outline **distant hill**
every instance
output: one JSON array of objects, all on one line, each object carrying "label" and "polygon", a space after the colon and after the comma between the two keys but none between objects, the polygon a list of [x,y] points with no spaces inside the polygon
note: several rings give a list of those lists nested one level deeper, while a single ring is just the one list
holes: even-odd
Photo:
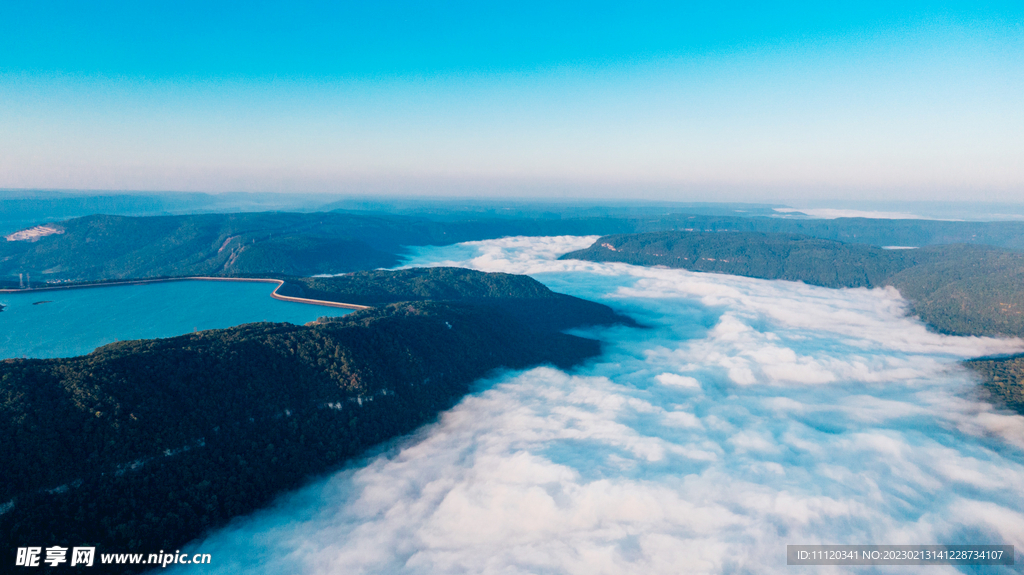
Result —
[{"label": "distant hill", "polygon": [[23,272],[31,273],[36,282],[54,279],[80,281],[188,275],[233,275],[267,271],[300,275],[334,270],[341,271],[393,265],[398,261],[395,254],[354,238],[353,228],[358,226],[383,228],[380,233],[388,233],[390,223],[373,220],[354,222],[344,218],[326,218],[323,225],[303,214],[216,214],[212,215],[146,217],[90,216],[59,223],[62,233],[43,237],[36,241],[0,241],[0,271],[9,278]]},{"label": "distant hill", "polygon": [[[939,332],[960,335],[1024,337],[1024,253],[977,245],[941,245],[912,250],[885,250],[874,247],[788,234],[769,234],[742,232],[664,232],[657,233],[604,236],[586,249],[564,254],[562,258],[676,268],[760,278],[796,281],[832,288],[894,286],[911,304],[913,311],[928,325]],[[1024,358],[974,360],[966,364],[986,378],[985,386],[996,399],[1024,414]]]},{"label": "distant hill", "polygon": [[919,246],[960,243],[1024,249],[1024,222],[957,222],[918,220],[876,220],[857,218],[827,220],[701,215],[668,212],[658,215],[649,211],[626,217],[621,210],[588,209],[569,216],[509,208],[499,218],[489,213],[476,217],[473,213],[408,215],[360,212],[283,213],[277,212],[136,217],[96,215],[46,223],[63,231],[29,241],[0,241],[0,284],[16,285],[18,273],[31,273],[34,281],[89,281],[167,276],[280,274],[300,276],[392,267],[402,259],[406,246],[437,245],[518,235],[601,235],[664,231],[785,233],[871,246]]},{"label": "distant hill", "polygon": [[418,267],[395,270],[383,270],[363,271],[329,277],[290,278],[279,292],[285,295],[346,302],[372,306],[400,301],[433,301],[500,300],[506,298],[544,298],[569,297],[553,292],[541,283],[528,276],[502,273],[488,273],[464,268],[450,267]]},{"label": "distant hill", "polygon": [[87,216],[49,225],[60,231],[31,241],[0,241],[0,281],[17,282],[19,273],[30,273],[35,283],[47,281],[85,281],[146,278],[167,276],[281,274],[299,276],[391,267],[398,263],[407,245],[438,245],[521,234],[544,235],[563,233],[590,234],[605,226],[600,221],[516,220],[437,222],[417,217],[335,213],[266,213],[213,214],[151,217]]},{"label": "distant hill", "polygon": [[616,314],[606,306],[564,294],[555,293],[539,282],[528,276],[499,273],[486,273],[463,268],[441,267],[424,267],[390,271],[382,270],[357,272],[335,277],[291,278],[278,290],[279,294],[322,300],[373,306],[403,301],[427,301],[460,302],[494,307],[522,319],[538,330],[559,331],[578,326],[612,324],[637,325],[631,318]]},{"label": "distant hill", "polygon": [[[986,245],[1024,251],[1024,221],[995,221],[991,222],[912,219],[903,220],[863,218],[799,219],[768,217],[749,217],[679,214],[648,221],[631,232],[674,231],[749,232],[793,234],[848,243],[876,246],[909,246],[920,247],[932,245],[961,244]],[[602,235],[625,232],[609,231]]]},{"label": "distant hill", "polygon": [[[598,342],[556,332],[556,328],[621,320],[605,306],[553,293],[531,278],[442,268],[368,274],[310,281],[323,295],[348,297],[356,292],[373,294],[379,307],[305,325],[258,323],[164,339],[114,343],[77,358],[37,360],[13,359],[0,362],[0,471],[0,505],[14,505],[0,515],[0,547],[7,548],[50,542],[73,542],[121,552],[176,548],[233,517],[267,505],[278,492],[299,486],[312,475],[328,472],[373,444],[413,431],[461,398],[474,380],[497,368],[522,368],[546,362],[565,368],[600,353]],[[523,307],[510,312],[501,304],[507,299],[522,302],[551,301],[551,307]],[[537,321],[561,305],[567,306],[559,322]],[[410,295],[420,301],[382,302]]]},{"label": "distant hill", "polygon": [[697,271],[796,281],[827,287],[871,287],[879,285],[887,278],[908,266],[906,253],[864,245],[851,245],[840,242],[790,234],[771,234],[751,232],[660,232],[654,233],[604,236],[588,248],[563,255],[560,259],[581,259],[592,261],[621,262],[646,266],[663,266]]},{"label": "distant hill", "polygon": [[770,234],[739,232],[662,232],[656,233],[604,236],[588,248],[563,255],[561,259],[581,259],[591,261],[612,261],[648,266],[658,265],[696,271],[795,281],[831,288],[894,286],[911,302],[914,312],[939,332],[960,335],[1024,336],[1024,253],[984,246],[968,245],[929,246],[913,250],[889,250],[789,234]]}]

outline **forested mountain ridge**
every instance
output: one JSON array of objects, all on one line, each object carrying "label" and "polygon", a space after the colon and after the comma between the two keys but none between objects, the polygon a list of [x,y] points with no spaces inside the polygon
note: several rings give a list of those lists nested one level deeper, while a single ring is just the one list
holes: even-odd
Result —
[{"label": "forested mountain ridge", "polygon": [[194,275],[230,275],[274,271],[278,273],[298,275],[328,271],[342,271],[394,265],[399,260],[391,247],[369,245],[363,238],[388,235],[394,223],[371,218],[349,218],[326,214],[314,219],[307,214],[210,214],[190,216],[127,217],[98,215],[72,219],[57,225],[61,232],[31,241],[0,242],[0,271],[7,276],[24,272],[35,274],[36,282],[51,279],[79,281]]},{"label": "forested mountain ridge", "polygon": [[278,492],[298,486],[312,474],[326,472],[369,446],[410,431],[427,422],[467,393],[469,384],[497,367],[521,368],[542,363],[568,366],[600,352],[598,342],[535,328],[493,307],[452,303],[416,302],[393,304],[303,326],[261,323],[158,340],[114,343],[78,358],[43,360],[11,359],[0,362],[0,470],[0,501],[14,506],[0,516],[0,540],[5,548],[40,544],[98,545],[100,549],[122,551],[172,549],[233,517],[267,504]]},{"label": "forested mountain ridge", "polygon": [[886,283],[897,288],[904,297],[912,303],[913,310],[927,323],[945,333],[964,335],[1024,337],[1024,253],[982,246],[962,245],[930,246],[919,251],[916,265],[910,266],[887,279]]},{"label": "forested mountain ridge", "polygon": [[983,386],[995,401],[1024,415],[1024,354],[1019,356],[996,358],[980,358],[963,362],[970,368],[979,374],[983,379]]},{"label": "forested mountain ridge", "polygon": [[566,368],[601,352],[597,341],[561,334],[559,330],[585,325],[632,322],[605,306],[553,292],[530,277],[451,268],[420,268],[395,271],[363,272],[335,278],[290,278],[292,289],[309,289],[328,299],[360,297],[376,307],[335,318],[324,318],[306,325],[257,323],[163,339],[112,343],[81,357],[62,359],[11,359],[0,362],[0,471],[0,504],[12,506],[0,514],[0,546],[7,548],[36,544],[88,545],[119,552],[175,548],[234,517],[268,504],[279,492],[299,486],[312,475],[327,472],[379,442],[408,433],[463,397],[472,382],[497,368],[521,368],[546,363]]},{"label": "forested mountain ridge", "polygon": [[979,358],[962,362],[980,377],[982,386],[988,399],[998,405],[1012,410],[1024,416],[1024,354],[1007,357],[995,357]]},{"label": "forested mountain ridge", "polygon": [[964,244],[986,245],[1024,251],[1024,221],[964,221],[913,219],[882,219],[857,217],[832,219],[685,215],[680,214],[649,221],[628,231],[610,231],[602,235],[622,233],[643,233],[659,231],[752,232],[775,234],[793,234],[854,244],[877,246],[907,246],[922,247],[931,245]]},{"label": "forested mountain ridge", "polygon": [[0,241],[0,278],[11,284],[20,273],[31,273],[35,281],[92,281],[108,279],[135,279],[168,276],[280,274],[302,276],[396,266],[408,245],[440,245],[520,234],[595,233],[605,221],[525,221],[513,220],[438,222],[416,217],[335,213],[250,213],[135,217],[94,215],[52,224],[59,232],[29,241]]},{"label": "forested mountain ridge", "polygon": [[606,306],[571,296],[554,292],[529,276],[500,273],[487,273],[463,268],[441,267],[424,267],[395,270],[364,271],[333,277],[289,278],[277,291],[282,295],[370,306],[375,306],[403,301],[451,301],[496,307],[523,320],[536,329],[558,331],[585,325],[620,324],[637,326],[631,318],[619,315]]},{"label": "forested mountain ridge", "polygon": [[697,271],[804,282],[825,287],[874,287],[892,274],[905,268],[903,251],[886,250],[866,245],[849,245],[841,242],[796,235],[747,232],[659,232],[655,233],[604,236],[588,248],[563,255],[560,259],[579,259],[630,263],[634,265],[653,266],[658,265]]},{"label": "forested mountain ridge", "polygon": [[957,335],[1024,336],[1024,253],[977,245],[940,245],[911,250],[892,250],[796,235],[737,232],[661,232],[657,233],[604,236],[586,249],[564,254],[561,259],[617,262],[773,279],[797,281],[830,288],[894,286],[910,301],[914,312],[937,331]]},{"label": "forested mountain ridge", "polygon": [[700,215],[668,212],[660,215],[589,217],[516,217],[514,209],[509,217],[461,219],[379,213],[318,212],[314,213],[274,212],[141,217],[94,215],[47,223],[61,232],[27,241],[0,241],[0,284],[17,285],[18,273],[31,273],[34,281],[92,281],[108,279],[133,279],[165,276],[277,274],[303,276],[325,273],[336,273],[395,266],[406,252],[404,246],[437,245],[518,235],[604,235],[672,230],[681,231],[787,233],[860,244],[919,246],[955,243],[982,244],[1024,250],[1024,222],[959,222],[920,220],[879,220],[851,218],[828,220]]},{"label": "forested mountain ridge", "polygon": [[392,270],[361,271],[329,277],[287,278],[287,282],[278,293],[334,301],[349,301],[363,305],[385,304],[400,301],[450,300],[518,298],[554,298],[560,296],[530,276],[501,273],[488,273],[465,268],[449,267],[417,267]]},{"label": "forested mountain ridge", "polygon": [[[929,326],[943,333],[962,335],[1024,337],[1024,253],[984,246],[962,244],[931,246],[913,250],[885,250],[873,247],[787,234],[767,234],[736,232],[664,232],[660,233],[604,236],[588,248],[563,255],[562,259],[578,259],[686,269],[695,271],[721,273],[768,279],[782,279],[835,288],[893,286],[911,303],[912,309]],[[1024,357],[984,358],[964,363],[982,376],[985,387],[995,400],[1024,415]]]}]

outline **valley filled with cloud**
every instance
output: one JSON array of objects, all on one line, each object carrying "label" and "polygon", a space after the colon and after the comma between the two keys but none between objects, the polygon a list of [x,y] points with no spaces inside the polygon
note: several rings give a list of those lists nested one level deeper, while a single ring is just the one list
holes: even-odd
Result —
[{"label": "valley filled with cloud", "polygon": [[[558,259],[560,254],[590,246],[595,237],[507,238],[416,250],[406,265],[455,265],[483,270],[529,274],[557,291],[605,303],[645,325],[574,331],[603,341],[604,355],[568,373],[547,366],[494,375],[432,425],[381,449],[351,467],[279,500],[272,509],[238,520],[199,544],[217,559],[211,572],[320,573],[574,573],[785,572],[786,544],[921,544],[960,543],[1024,545],[1024,418],[985,403],[973,376],[958,363],[965,358],[1024,350],[1021,340],[947,336],[929,332],[894,289],[826,289],[798,283]],[[932,567],[930,573],[952,573],[955,567]]]}]

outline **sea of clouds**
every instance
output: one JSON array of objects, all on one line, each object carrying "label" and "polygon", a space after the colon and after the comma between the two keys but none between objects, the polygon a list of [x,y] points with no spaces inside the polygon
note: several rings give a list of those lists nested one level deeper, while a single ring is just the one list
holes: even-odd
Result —
[{"label": "sea of clouds", "polygon": [[[548,367],[498,374],[431,425],[339,473],[280,500],[272,509],[244,518],[191,547],[213,555],[215,573],[600,574],[842,572],[850,567],[786,567],[786,544],[924,544],[947,543],[1024,544],[1024,418],[994,408],[979,398],[975,379],[957,362],[963,358],[1023,350],[1022,341],[938,336],[906,314],[906,303],[895,290],[825,289],[796,283],[556,259],[559,254],[588,246],[595,237],[515,238],[418,249],[409,265],[454,265],[531,275],[558,291],[606,303],[649,326],[644,329],[617,327],[578,331],[606,343],[603,356],[568,373]],[[923,567],[931,573],[956,572],[954,567]],[[880,566],[873,571],[897,573],[901,568]]]}]

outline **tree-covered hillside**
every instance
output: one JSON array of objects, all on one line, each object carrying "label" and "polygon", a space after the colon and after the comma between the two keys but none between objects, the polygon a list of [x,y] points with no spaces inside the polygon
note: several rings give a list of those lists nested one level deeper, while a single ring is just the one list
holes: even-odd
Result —
[{"label": "tree-covered hillside", "polygon": [[995,401],[1012,409],[1024,415],[1024,355],[1005,358],[982,358],[963,362],[970,368],[977,372],[983,379],[983,385]]},{"label": "tree-covered hillside", "polygon": [[[1024,250],[1024,221],[956,221],[913,219],[898,220],[863,218],[814,219],[806,218],[751,217],[679,214],[649,219],[630,232],[676,231],[747,232],[794,234],[849,243],[877,246],[910,246],[921,247],[930,245],[963,244],[986,245],[1011,249]],[[626,233],[622,231],[610,231],[603,234]]]},{"label": "tree-covered hillside", "polygon": [[440,267],[426,267],[390,271],[382,270],[357,272],[334,277],[290,278],[277,292],[283,295],[372,306],[404,301],[455,301],[496,307],[527,322],[533,327],[544,330],[559,331],[577,326],[619,323],[629,325],[636,325],[631,318],[618,315],[606,306],[578,298],[553,292],[541,283],[528,276],[499,273],[486,273],[462,268]]},{"label": "tree-covered hillside", "polygon": [[0,468],[0,506],[13,505],[0,515],[0,548],[38,544],[91,545],[117,552],[178,548],[204,531],[267,504],[273,497],[339,465],[373,445],[412,431],[464,396],[472,382],[497,368],[521,368],[546,362],[565,368],[600,353],[598,342],[558,332],[575,326],[632,322],[600,304],[554,293],[532,278],[452,268],[425,268],[357,273],[334,278],[290,278],[286,285],[310,297],[374,304],[370,309],[305,325],[258,323],[164,339],[113,343],[80,358],[40,360],[11,359],[0,362]]},{"label": "tree-covered hillside", "polygon": [[242,213],[144,217],[88,216],[54,224],[60,232],[30,241],[0,241],[0,278],[9,283],[17,281],[19,273],[30,273],[36,283],[55,280],[84,281],[170,276],[280,274],[301,276],[323,273],[335,273],[395,266],[407,245],[439,245],[520,234],[543,235],[562,233],[592,234],[603,225],[599,222],[524,221],[516,220],[437,222],[417,217],[334,213]]},{"label": "tree-covered hillside", "polygon": [[[914,250],[885,250],[873,247],[792,235],[737,232],[667,232],[602,237],[587,249],[566,254],[561,258],[660,266],[768,279],[782,279],[835,288],[893,286],[911,303],[912,309],[930,327],[944,333],[963,335],[1024,337],[1024,253],[985,246],[960,244],[929,246]],[[985,386],[994,399],[1024,414],[1024,357],[1005,359],[986,359],[970,361],[966,364],[985,378]]]},{"label": "tree-covered hillside", "polygon": [[322,225],[303,214],[217,214],[213,215],[144,217],[91,216],[69,220],[58,225],[62,232],[32,241],[0,241],[0,271],[9,278],[23,272],[31,273],[36,282],[54,279],[78,281],[193,275],[232,275],[273,271],[280,273],[302,275],[324,271],[342,271],[394,265],[398,260],[393,252],[371,246],[357,236],[389,232],[388,222],[325,218]]},{"label": "tree-covered hillside", "polygon": [[912,303],[914,311],[928,324],[945,333],[964,335],[994,335],[1024,337],[1024,253],[979,246],[961,245],[923,247],[916,256],[918,263],[888,278],[886,283],[895,287]]},{"label": "tree-covered hillside", "polygon": [[873,287],[907,266],[905,252],[788,234],[774,234],[739,232],[661,232],[654,233],[605,236],[586,249],[563,255],[561,259],[620,262],[646,266],[660,265],[697,271],[796,281],[827,287]]},{"label": "tree-covered hillside", "polygon": [[1024,222],[956,222],[917,220],[876,220],[857,218],[827,220],[703,215],[643,212],[631,216],[599,209],[568,215],[528,212],[529,217],[515,215],[520,212],[510,207],[506,217],[474,217],[469,213],[445,217],[438,214],[402,215],[379,213],[284,213],[280,212],[133,217],[96,215],[49,223],[63,231],[31,241],[0,241],[0,284],[17,285],[17,273],[31,273],[35,282],[60,280],[87,281],[167,276],[336,273],[393,266],[401,259],[405,246],[437,245],[518,235],[600,235],[664,231],[748,232],[796,234],[857,244],[919,246],[956,243],[981,244],[1024,250]]},{"label": "tree-covered hillside", "polygon": [[158,340],[115,343],[78,358],[43,360],[11,359],[0,363],[0,500],[14,506],[0,516],[0,548],[45,544],[96,545],[109,551],[173,549],[230,518],[265,505],[280,491],[298,486],[312,475],[329,471],[369,446],[410,431],[427,422],[466,393],[471,382],[498,367],[520,368],[546,362],[565,367],[599,353],[598,342],[535,328],[495,308],[454,303],[416,302],[389,305],[303,326],[261,323]]},{"label": "tree-covered hillside", "polygon": [[929,325],[940,332],[959,335],[1024,336],[1024,253],[984,246],[960,245],[930,246],[914,250],[885,250],[874,247],[793,235],[737,232],[664,232],[658,233],[605,236],[586,249],[563,255],[562,259],[582,259],[592,261],[612,261],[649,266],[659,265],[704,272],[724,273],[758,278],[791,280],[832,288],[894,286],[910,301],[914,311]]},{"label": "tree-covered hillside", "polygon": [[363,271],[330,277],[290,278],[278,293],[334,301],[343,301],[368,305],[391,303],[399,301],[451,300],[517,298],[546,298],[559,296],[529,276],[500,273],[487,273],[464,268],[446,267],[418,267],[395,270],[383,270]]}]

